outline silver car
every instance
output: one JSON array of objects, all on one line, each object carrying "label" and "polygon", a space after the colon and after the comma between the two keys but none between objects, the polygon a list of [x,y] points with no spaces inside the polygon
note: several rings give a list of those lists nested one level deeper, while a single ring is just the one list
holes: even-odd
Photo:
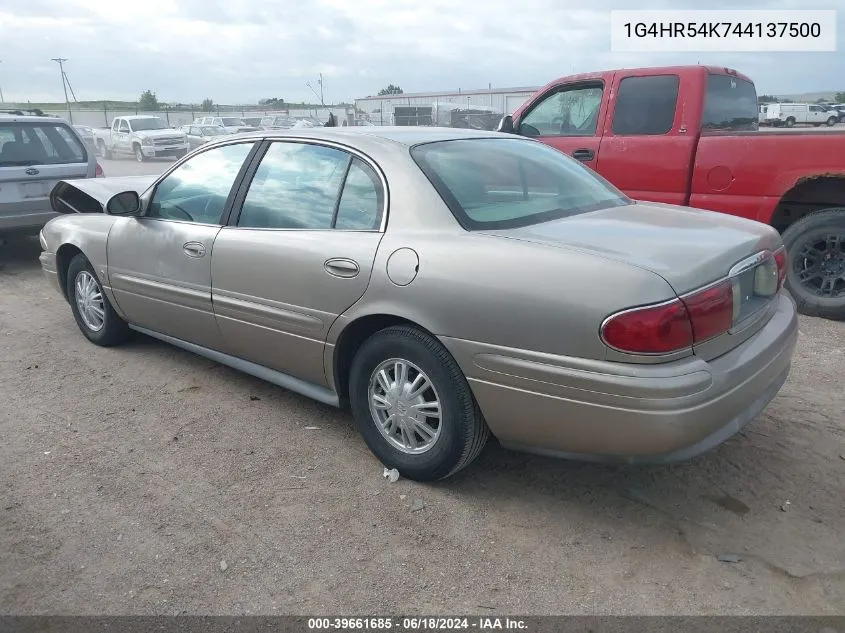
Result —
[{"label": "silver car", "polygon": [[65,179],[92,178],[102,173],[93,152],[88,150],[77,131],[63,119],[53,117],[6,115],[0,113],[0,234],[23,233],[36,233],[50,219],[58,214],[51,208],[49,194],[58,181]]},{"label": "silver car", "polygon": [[451,129],[348,127],[235,135],[205,145],[158,177],[60,183],[52,195],[58,210],[67,197],[82,214],[62,215],[43,228],[41,262],[46,276],[67,299],[81,332],[99,346],[121,343],[135,330],[334,406],[349,406],[366,443],[384,464],[415,480],[447,477],[476,459],[491,432],[505,446],[553,455],[634,463],[684,460],[720,444],[759,414],[786,381],[797,336],[796,309],[782,288],[787,258],[778,232],[763,224],[719,213],[633,201],[576,160],[533,140],[490,132]]}]

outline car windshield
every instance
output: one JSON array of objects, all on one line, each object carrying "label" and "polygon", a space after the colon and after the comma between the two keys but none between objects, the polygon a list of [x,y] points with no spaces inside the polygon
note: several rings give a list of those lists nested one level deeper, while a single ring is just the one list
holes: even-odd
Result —
[{"label": "car windshield", "polygon": [[78,138],[67,125],[60,123],[15,123],[0,123],[0,167],[78,163],[85,163],[88,159],[87,153]]},{"label": "car windshield", "polygon": [[410,149],[413,159],[429,179],[463,227],[468,230],[501,229],[521,227],[562,218],[590,211],[629,204],[630,200],[606,180],[577,161],[546,145],[523,139],[482,138],[436,142],[418,145]]},{"label": "car windshield", "polygon": [[224,126],[241,126],[245,125],[242,119],[231,117],[223,117],[222,120]]},{"label": "car windshield", "polygon": [[227,134],[226,130],[220,126],[204,126],[201,128],[204,135],[223,135]]},{"label": "car windshield", "polygon": [[168,129],[165,121],[157,117],[148,117],[150,118],[133,119],[129,121],[132,131],[138,131],[151,130]]}]

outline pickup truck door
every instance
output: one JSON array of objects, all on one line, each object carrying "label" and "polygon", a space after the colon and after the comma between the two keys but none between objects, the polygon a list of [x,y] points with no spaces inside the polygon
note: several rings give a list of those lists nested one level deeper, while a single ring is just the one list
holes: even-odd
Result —
[{"label": "pickup truck door", "polygon": [[695,83],[701,77],[686,75],[683,80],[677,74],[646,69],[642,71],[617,72],[613,79],[612,93],[599,150],[597,172],[634,199],[683,205],[688,202],[693,160],[699,134],[694,123],[700,120],[701,90],[695,90]]},{"label": "pickup truck door", "polygon": [[596,168],[600,142],[600,131],[605,117],[607,106],[607,99],[603,98],[606,88],[602,79],[598,78],[555,85],[535,99],[519,116],[515,131],[521,135],[536,139],[574,157],[593,169]]},{"label": "pickup truck door", "polygon": [[114,142],[116,151],[124,154],[129,152],[130,142],[129,144],[130,134],[130,130],[128,122],[122,118],[119,122],[118,132],[115,136],[115,140]]}]

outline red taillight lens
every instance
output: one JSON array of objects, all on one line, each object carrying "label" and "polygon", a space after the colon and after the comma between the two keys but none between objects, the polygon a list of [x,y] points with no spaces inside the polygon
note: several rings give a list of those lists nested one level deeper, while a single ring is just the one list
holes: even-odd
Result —
[{"label": "red taillight lens", "polygon": [[716,285],[668,303],[623,311],[608,318],[601,329],[601,337],[607,345],[620,351],[638,354],[665,354],[688,348],[694,344],[703,342],[729,330],[733,322],[733,286],[730,279]]},{"label": "red taillight lens", "polygon": [[777,266],[778,276],[778,291],[782,288],[785,280],[788,260],[786,248],[783,246],[774,252],[774,258]]},{"label": "red taillight lens", "polygon": [[96,163],[95,177],[105,177],[104,172],[100,164]]},{"label": "red taillight lens", "polygon": [[631,353],[650,354],[667,353],[692,346],[693,341],[692,326],[687,309],[683,302],[678,299],[668,303],[629,310],[619,313],[607,319],[601,328],[601,335],[606,344],[620,351]]},{"label": "red taillight lens", "polygon": [[734,319],[733,308],[733,285],[730,279],[683,298],[692,324],[692,329],[695,343],[700,343],[725,332],[731,328]]}]

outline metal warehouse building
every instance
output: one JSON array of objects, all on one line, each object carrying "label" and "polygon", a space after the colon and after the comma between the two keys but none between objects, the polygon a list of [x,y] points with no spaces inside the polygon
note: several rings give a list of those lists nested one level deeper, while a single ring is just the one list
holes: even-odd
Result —
[{"label": "metal warehouse building", "polygon": [[504,114],[511,114],[536,91],[537,87],[494,89],[487,89],[446,92],[412,93],[365,97],[354,101],[359,118],[376,125],[444,125],[454,127],[474,127],[484,129],[494,129]]}]

